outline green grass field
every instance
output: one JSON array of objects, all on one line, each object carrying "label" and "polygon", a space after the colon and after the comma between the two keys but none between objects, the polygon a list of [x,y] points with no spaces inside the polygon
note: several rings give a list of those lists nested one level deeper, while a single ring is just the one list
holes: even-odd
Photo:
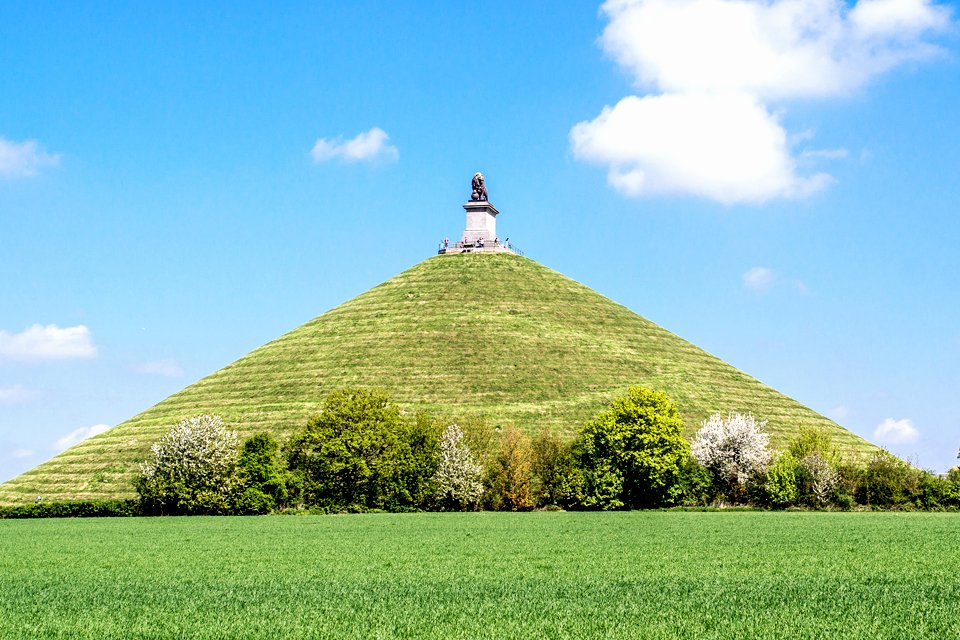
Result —
[{"label": "green grass field", "polygon": [[428,514],[301,517],[106,519],[0,521],[0,637],[5,638],[637,638],[956,638],[960,633],[960,517],[956,514],[707,512],[634,512],[630,513]]},{"label": "green grass field", "polygon": [[767,422],[775,445],[781,446],[803,426],[823,428],[833,434],[836,443],[852,457],[872,453],[875,447],[835,423],[602,295],[529,259],[507,254],[434,256],[269,343],[101,435],[85,441],[32,470],[0,486],[0,504],[33,502],[38,494],[50,500],[119,498],[130,496],[137,463],[148,455],[150,446],[180,418],[215,412],[244,436],[264,429],[283,439],[319,410],[324,396],[336,388],[355,386],[383,386],[405,409],[450,416],[487,416],[495,425],[515,424],[533,433],[544,427],[571,436],[612,398],[637,384],[665,391],[679,404],[689,437],[711,412],[750,412]]}]

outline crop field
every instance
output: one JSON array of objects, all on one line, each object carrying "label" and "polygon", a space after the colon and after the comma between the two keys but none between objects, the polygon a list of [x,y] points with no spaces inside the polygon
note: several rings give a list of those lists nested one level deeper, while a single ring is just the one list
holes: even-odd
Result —
[{"label": "crop field", "polygon": [[430,514],[0,521],[0,638],[394,638],[955,638],[960,636],[960,514],[706,512],[635,512],[629,513]]}]

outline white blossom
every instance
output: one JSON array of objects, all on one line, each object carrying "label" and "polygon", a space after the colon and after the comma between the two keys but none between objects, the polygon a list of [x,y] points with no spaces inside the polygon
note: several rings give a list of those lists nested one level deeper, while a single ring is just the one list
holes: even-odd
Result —
[{"label": "white blossom", "polygon": [[703,422],[691,446],[691,454],[700,464],[726,480],[742,484],[751,476],[763,470],[770,462],[772,454],[768,446],[769,434],[763,431],[767,421],[757,422],[752,415],[730,414],[724,421],[718,411]]},{"label": "white blossom", "polygon": [[812,478],[811,491],[818,507],[823,507],[829,504],[840,478],[839,474],[829,462],[817,452],[807,455],[801,462]]},{"label": "white blossom", "polygon": [[475,504],[479,499],[483,491],[482,475],[483,468],[463,441],[464,436],[459,426],[451,423],[444,431],[440,439],[440,463],[434,478],[437,488],[437,494],[443,500],[451,500],[463,507]]},{"label": "white blossom", "polygon": [[227,490],[223,484],[231,475],[238,459],[238,438],[236,432],[225,429],[220,416],[200,415],[180,421],[151,448],[153,459],[141,463],[141,475],[148,479],[160,475],[173,480],[183,480],[188,486]]}]

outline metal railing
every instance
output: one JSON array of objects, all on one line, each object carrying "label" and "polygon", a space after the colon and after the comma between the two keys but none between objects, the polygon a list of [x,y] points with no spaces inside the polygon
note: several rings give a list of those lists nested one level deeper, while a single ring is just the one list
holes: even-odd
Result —
[{"label": "metal railing", "polygon": [[507,249],[520,256],[524,256],[523,251],[518,248],[514,243],[503,243],[485,242],[482,246],[472,243],[458,242],[445,246],[442,242],[438,249],[438,254],[476,252],[493,251],[497,249]]}]

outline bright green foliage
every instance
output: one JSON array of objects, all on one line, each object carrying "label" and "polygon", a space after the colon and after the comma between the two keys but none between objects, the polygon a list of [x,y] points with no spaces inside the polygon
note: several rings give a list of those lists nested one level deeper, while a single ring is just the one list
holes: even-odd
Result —
[{"label": "bright green foliage", "polygon": [[787,449],[795,460],[799,461],[815,454],[825,459],[834,467],[839,466],[843,461],[842,453],[835,443],[831,432],[825,429],[802,426],[796,436],[790,440]]},{"label": "bright green foliage", "polygon": [[[876,448],[849,431],[602,295],[534,261],[510,254],[470,254],[432,257],[259,348],[103,434],[87,440],[0,487],[0,502],[32,502],[38,494],[56,500],[129,497],[137,462],[149,455],[149,445],[181,417],[203,412],[218,413],[244,437],[266,430],[283,442],[321,410],[324,396],[337,388],[382,386],[399,405],[412,414],[422,410],[458,423],[468,432],[467,418],[485,416],[504,426],[515,425],[534,435],[542,428],[571,439],[582,424],[633,383],[664,390],[677,402],[691,438],[701,420],[715,412],[745,411],[766,419],[772,446],[783,447],[802,424],[828,429],[851,459],[868,457]],[[476,335],[487,337],[478,351]]]},{"label": "bright green foliage", "polygon": [[294,478],[295,497],[300,503],[331,508],[361,507],[394,509],[415,506],[419,490],[429,480],[422,475],[425,468],[418,455],[431,455],[430,451],[415,451],[414,447],[426,444],[423,434],[417,433],[415,426],[402,417],[398,408],[383,390],[358,388],[333,392],[327,398],[322,412],[310,420],[304,430],[296,434],[285,447],[288,466]]},{"label": "bright green foliage", "polygon": [[578,513],[470,513],[210,518],[102,518],[0,521],[0,639],[128,640],[173,638],[194,640],[335,638],[341,640],[408,638],[431,640],[577,639],[584,640],[750,639],[940,640],[960,638],[956,601],[960,588],[960,524],[956,513]]},{"label": "bright green foliage", "polygon": [[682,436],[683,423],[676,405],[665,393],[640,387],[630,387],[626,395],[613,399],[608,409],[586,423],[578,436],[576,446],[587,484],[586,506],[601,508],[635,508],[654,507],[673,503],[678,499],[677,484],[681,467],[690,452],[688,443]]},{"label": "bright green foliage", "polygon": [[244,513],[265,513],[280,507],[286,502],[287,496],[285,469],[279,454],[279,444],[273,436],[264,432],[252,436],[243,442],[239,458],[238,467],[239,478],[244,490],[238,500],[238,510]]},{"label": "bright green foliage", "polygon": [[797,470],[799,463],[789,450],[781,453],[767,469],[762,487],[763,491],[762,504],[775,508],[784,508],[795,504],[798,498],[797,485]]}]

